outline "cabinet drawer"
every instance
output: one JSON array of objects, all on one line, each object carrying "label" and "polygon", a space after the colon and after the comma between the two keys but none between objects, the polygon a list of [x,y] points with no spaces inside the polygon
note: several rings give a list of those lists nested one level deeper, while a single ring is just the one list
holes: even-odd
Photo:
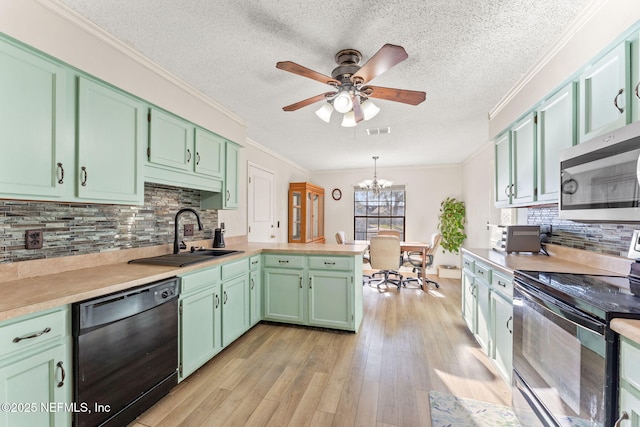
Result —
[{"label": "cabinet drawer", "polygon": [[348,271],[353,270],[353,258],[348,257],[334,256],[321,256],[317,257],[309,257],[309,269],[342,270]]},{"label": "cabinet drawer", "polygon": [[497,271],[493,270],[491,276],[491,283],[494,289],[508,297],[512,297],[513,293],[513,277]]},{"label": "cabinet drawer", "polygon": [[256,255],[251,257],[250,258],[249,264],[251,270],[255,270],[260,268],[262,263],[261,256],[262,255]]},{"label": "cabinet drawer", "polygon": [[481,279],[485,281],[487,284],[491,283],[491,269],[487,266],[478,262],[474,262],[474,273],[476,277]]},{"label": "cabinet drawer", "polygon": [[238,260],[222,265],[222,274],[221,276],[223,280],[226,280],[240,275],[245,274],[249,271],[249,258],[244,258],[239,260]]},{"label": "cabinet drawer", "polygon": [[44,342],[49,341],[55,338],[61,338],[67,336],[67,309],[65,308],[56,311],[26,316],[20,318],[2,323],[0,327],[0,357],[14,352],[34,347]]},{"label": "cabinet drawer", "polygon": [[640,389],[640,372],[637,368],[640,364],[640,346],[625,339],[622,339],[620,349],[621,357],[620,376],[624,379],[638,389]]},{"label": "cabinet drawer", "polygon": [[294,255],[272,254],[267,254],[263,257],[265,266],[266,267],[296,268],[304,268],[304,261],[305,257],[301,255]]},{"label": "cabinet drawer", "polygon": [[474,271],[474,261],[471,257],[465,256],[463,254],[463,269],[471,273],[475,272]]},{"label": "cabinet drawer", "polygon": [[210,267],[181,277],[181,294],[184,294],[198,290],[206,286],[220,282],[220,266]]}]

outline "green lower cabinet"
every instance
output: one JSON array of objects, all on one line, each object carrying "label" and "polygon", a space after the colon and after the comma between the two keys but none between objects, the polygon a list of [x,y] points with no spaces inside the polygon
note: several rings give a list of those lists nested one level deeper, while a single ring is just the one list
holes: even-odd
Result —
[{"label": "green lower cabinet", "polygon": [[72,365],[67,355],[68,346],[63,344],[32,353],[28,356],[4,365],[0,367],[0,402],[10,410],[0,410],[0,425],[13,427],[54,426],[65,427],[71,425],[70,411],[71,377]]},{"label": "green lower cabinet", "polygon": [[475,334],[477,330],[477,303],[476,284],[475,286],[473,275],[467,271],[463,269],[462,280],[462,296],[463,300],[462,305],[462,312],[463,318],[469,330]]},{"label": "green lower cabinet", "polygon": [[250,326],[249,305],[249,274],[244,274],[240,276],[222,283],[222,344],[224,348],[248,330]]},{"label": "green lower cabinet", "polygon": [[512,372],[512,360],[513,338],[512,334],[513,322],[513,307],[512,302],[497,292],[491,292],[491,335],[493,338],[493,343],[492,356],[499,371],[505,381],[510,384]]},{"label": "green lower cabinet", "polygon": [[181,334],[180,351],[180,367],[179,374],[180,380],[185,378],[199,368],[222,349],[221,310],[221,300],[220,283],[205,287],[201,292],[182,298],[180,302],[180,330]]},{"label": "green lower cabinet", "polygon": [[640,427],[640,372],[637,367],[640,363],[640,344],[634,341],[629,340],[623,337],[620,346],[620,377],[619,400],[619,416],[626,412],[626,417],[616,426],[625,427]]},{"label": "green lower cabinet", "polygon": [[353,286],[353,275],[341,272],[314,270],[309,271],[308,287],[309,315],[308,321],[309,325],[341,329],[349,329],[353,324],[352,300],[354,295]]},{"label": "green lower cabinet", "polygon": [[258,323],[262,318],[262,276],[260,270],[252,270],[250,273],[250,325],[252,326]]},{"label": "green lower cabinet", "polygon": [[490,286],[483,281],[476,279],[474,282],[476,285],[477,300],[476,339],[487,354],[490,354],[490,315],[491,317],[490,308]]},{"label": "green lower cabinet", "polygon": [[304,315],[304,299],[303,286],[304,270],[292,269],[265,269],[264,274],[264,289],[263,287],[264,306],[263,315],[266,320],[280,321],[288,323],[302,324],[305,322]]}]

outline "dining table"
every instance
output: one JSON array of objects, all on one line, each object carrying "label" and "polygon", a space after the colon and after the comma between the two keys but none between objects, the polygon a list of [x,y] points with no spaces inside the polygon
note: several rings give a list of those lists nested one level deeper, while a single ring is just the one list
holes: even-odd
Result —
[{"label": "dining table", "polygon": [[[421,252],[422,258],[422,273],[423,277],[426,272],[427,252],[431,248],[431,244],[426,242],[404,241],[400,241],[400,249],[401,253],[406,252]],[[370,242],[367,240],[357,240],[352,243],[356,244],[367,245],[368,248]]]}]

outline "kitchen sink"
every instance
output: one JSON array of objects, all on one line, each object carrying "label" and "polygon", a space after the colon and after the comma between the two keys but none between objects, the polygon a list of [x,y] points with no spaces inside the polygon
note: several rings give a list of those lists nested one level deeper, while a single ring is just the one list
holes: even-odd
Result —
[{"label": "kitchen sink", "polygon": [[191,265],[202,262],[208,261],[217,258],[243,253],[243,251],[223,249],[200,249],[189,252],[185,252],[177,254],[168,254],[159,256],[130,260],[129,263],[149,264],[182,267]]}]

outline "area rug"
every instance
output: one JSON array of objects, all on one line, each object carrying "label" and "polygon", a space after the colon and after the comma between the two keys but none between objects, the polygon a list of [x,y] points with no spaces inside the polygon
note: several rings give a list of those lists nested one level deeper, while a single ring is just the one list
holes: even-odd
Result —
[{"label": "area rug", "polygon": [[521,425],[511,408],[501,405],[464,398],[457,397],[450,394],[434,391],[429,392],[432,427],[516,427]]}]

